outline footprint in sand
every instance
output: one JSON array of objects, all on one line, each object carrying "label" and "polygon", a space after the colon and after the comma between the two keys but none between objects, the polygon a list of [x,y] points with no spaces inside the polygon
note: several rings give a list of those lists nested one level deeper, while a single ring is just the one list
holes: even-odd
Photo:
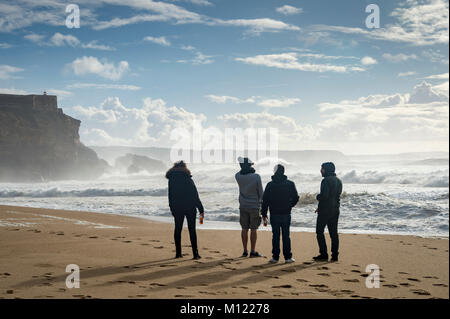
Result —
[{"label": "footprint in sand", "polygon": [[411,290],[414,294],[421,295],[431,295],[428,291],[420,289],[415,289],[417,290]]},{"label": "footprint in sand", "polygon": [[360,282],[359,279],[344,279],[345,282],[349,282],[354,283]]},{"label": "footprint in sand", "polygon": [[342,289],[344,290],[340,290],[340,292],[346,294],[351,294],[355,292],[351,290]]},{"label": "footprint in sand", "polygon": [[158,266],[163,268],[166,267],[176,267],[176,265],[166,264],[161,264],[163,265],[160,265]]},{"label": "footprint in sand", "polygon": [[312,287],[317,288],[328,288],[328,286],[323,284],[311,284],[308,286]]},{"label": "footprint in sand", "polygon": [[284,288],[286,289],[293,288],[293,286],[288,284],[284,285],[274,286],[271,287],[274,288]]},{"label": "footprint in sand", "polygon": [[394,284],[384,284],[383,287],[392,288],[398,288],[398,286]]},{"label": "footprint in sand", "polygon": [[[151,283],[150,286],[154,286],[161,287],[167,286],[168,285],[157,283]],[[181,289],[183,288],[177,287],[177,289]]]},{"label": "footprint in sand", "polygon": [[425,276],[422,278],[429,279],[440,279],[438,277],[434,276]]},{"label": "footprint in sand", "polygon": [[357,273],[361,273],[361,271],[357,270],[351,270],[351,272]]},{"label": "footprint in sand", "polygon": [[257,290],[256,293],[266,294],[267,292],[263,290]]},{"label": "footprint in sand", "polygon": [[301,282],[308,282],[308,280],[302,279],[296,279],[296,281]]},{"label": "footprint in sand", "polygon": [[356,267],[360,267],[360,265],[354,264],[353,264],[350,266]]},{"label": "footprint in sand", "polygon": [[416,282],[420,282],[420,280],[415,278],[408,278],[406,279],[412,281]]},{"label": "footprint in sand", "polygon": [[413,286],[409,283],[400,283],[399,285],[406,287]]},{"label": "footprint in sand", "polygon": [[330,276],[328,273],[319,273],[316,275],[323,276],[328,276],[326,277]]},{"label": "footprint in sand", "polygon": [[442,287],[448,287],[448,285],[440,283],[436,283],[438,284],[433,284],[433,286]]},{"label": "footprint in sand", "polygon": [[398,272],[398,274],[409,274],[406,272]]},{"label": "footprint in sand", "polygon": [[62,236],[63,234],[64,236],[64,232],[57,232],[56,235]]},{"label": "footprint in sand", "polygon": [[139,245],[145,246],[149,246],[151,244],[146,243],[143,243]]},{"label": "footprint in sand", "polygon": [[319,270],[329,270],[329,268],[325,266],[321,267],[316,268]]},{"label": "footprint in sand", "polygon": [[303,262],[303,264],[308,265],[310,265],[314,263],[312,262]]},{"label": "footprint in sand", "polygon": [[264,277],[276,279],[280,279],[279,278],[278,276],[269,275],[265,275]]},{"label": "footprint in sand", "polygon": [[97,239],[99,237],[97,236],[91,236],[87,238],[93,239]]},{"label": "footprint in sand", "polygon": [[14,294],[14,290],[7,290],[6,293],[9,294]]},{"label": "footprint in sand", "polygon": [[153,248],[157,249],[162,249],[165,247],[163,246],[158,246]]}]

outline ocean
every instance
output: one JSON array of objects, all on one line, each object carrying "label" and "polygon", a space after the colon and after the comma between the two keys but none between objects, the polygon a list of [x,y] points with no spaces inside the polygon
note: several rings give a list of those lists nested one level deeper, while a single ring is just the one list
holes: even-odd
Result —
[{"label": "ocean", "polygon": [[[448,161],[441,159],[413,160],[364,156],[352,158],[337,166],[337,175],[343,182],[343,194],[341,200],[340,232],[347,233],[389,234],[449,237],[449,170]],[[111,172],[94,181],[65,181],[34,183],[0,183],[0,205],[10,205],[97,212],[139,217],[164,222],[173,222],[167,201],[167,181],[164,176],[166,172],[128,174],[116,172]],[[199,227],[207,229],[239,229],[238,190],[234,175],[238,170],[238,166],[230,164],[216,165],[216,164],[189,166],[205,209],[205,223]],[[292,161],[281,160],[286,166],[286,175],[295,182],[300,196],[300,201],[292,212],[292,231],[305,231],[314,232],[316,217],[314,211],[317,205],[315,197],[319,190],[321,180],[320,171],[320,163],[296,163]],[[261,175],[264,187],[270,181],[272,166],[266,159],[256,163],[256,170]],[[270,230],[270,227],[262,227],[262,230]]]}]

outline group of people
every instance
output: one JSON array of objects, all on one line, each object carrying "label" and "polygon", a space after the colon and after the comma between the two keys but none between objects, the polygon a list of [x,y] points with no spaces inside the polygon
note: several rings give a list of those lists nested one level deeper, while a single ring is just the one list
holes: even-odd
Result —
[{"label": "group of people", "polygon": [[[282,252],[286,263],[296,262],[292,255],[290,235],[291,215],[291,210],[299,202],[299,196],[294,182],[288,179],[285,173],[285,167],[278,163],[274,168],[274,175],[263,191],[262,180],[253,167],[254,163],[248,158],[239,158],[240,171],[234,175],[239,188],[239,202],[241,234],[243,249],[242,257],[254,258],[263,256],[256,250],[257,231],[263,221],[267,225],[269,210],[270,214],[270,224],[272,228],[272,257],[269,263],[278,263],[280,258],[280,236],[282,236]],[[200,259],[197,242],[196,229],[196,221],[197,209],[203,220],[204,214],[204,209],[190,171],[187,167],[185,162],[179,161],[167,172],[169,207],[175,221],[174,239],[176,250],[176,258],[182,258],[181,234],[185,217],[187,220],[193,254],[193,259]],[[338,261],[339,247],[338,222],[340,211],[340,198],[342,191],[342,183],[335,173],[335,166],[331,161],[321,164],[321,174],[323,178],[320,187],[320,192],[317,196],[318,206],[315,212],[317,214],[316,233],[319,249],[319,255],[312,258],[317,261],[328,261],[329,257],[324,232],[327,226],[331,239],[331,261]],[[250,252],[248,248],[249,229],[250,231]]]}]

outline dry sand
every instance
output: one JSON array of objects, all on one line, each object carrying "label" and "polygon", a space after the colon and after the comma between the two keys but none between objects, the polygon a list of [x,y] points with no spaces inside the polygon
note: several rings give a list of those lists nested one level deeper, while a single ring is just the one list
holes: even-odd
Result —
[{"label": "dry sand", "polygon": [[[292,233],[293,255],[297,262],[293,264],[268,264],[271,252],[271,232],[265,231],[259,232],[257,248],[265,257],[252,259],[239,257],[242,251],[239,231],[223,230],[203,230],[198,227],[200,253],[203,258],[197,262],[192,259],[187,230],[183,231],[184,258],[174,260],[173,225],[154,222],[142,219],[105,214],[4,206],[0,206],[0,298],[223,298],[449,298],[449,239],[385,235],[341,235],[341,257],[338,263],[312,262],[311,257],[317,254],[317,246],[314,233]],[[78,264],[81,270],[81,287],[68,289],[65,283],[67,275],[65,267],[69,264]],[[366,267],[370,264],[378,264],[381,269],[381,287],[370,289],[366,287]]]}]

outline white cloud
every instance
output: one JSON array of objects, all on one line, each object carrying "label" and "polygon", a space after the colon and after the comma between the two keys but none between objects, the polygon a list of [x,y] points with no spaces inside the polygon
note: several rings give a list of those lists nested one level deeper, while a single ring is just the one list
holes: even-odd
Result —
[{"label": "white cloud", "polygon": [[67,88],[72,89],[83,89],[87,88],[100,89],[106,89],[121,90],[136,91],[141,89],[141,87],[133,85],[115,84],[107,84],[87,83],[77,83],[69,85],[68,84]]},{"label": "white cloud", "polygon": [[409,103],[417,104],[421,104],[437,102],[443,102],[448,101],[448,94],[447,96],[435,90],[432,85],[424,81],[420,84],[415,86],[413,92],[410,97]]},{"label": "white cloud", "polygon": [[179,1],[191,3],[196,5],[205,6],[213,6],[213,3],[210,2],[206,0],[169,0],[175,2],[181,2]]},{"label": "white cloud", "polygon": [[96,57],[88,56],[90,57],[85,56],[76,59],[67,66],[73,71],[75,75],[80,75],[93,74],[112,80],[118,80],[129,70],[129,66],[127,61],[120,61],[116,67],[113,63],[109,63],[105,60],[104,62],[99,61]]},{"label": "white cloud", "polygon": [[378,63],[375,59],[369,56],[366,56],[361,59],[361,64],[364,65],[373,65]]},{"label": "white cloud", "polygon": [[10,94],[21,95],[25,95],[32,94],[29,92],[21,89],[9,88],[0,88],[0,94]]},{"label": "white cloud", "polygon": [[111,28],[115,28],[137,23],[146,22],[168,21],[170,19],[162,15],[151,15],[148,14],[144,15],[139,15],[128,18],[115,18],[109,21],[100,21],[95,25],[93,27],[94,30],[102,30]]},{"label": "white cloud", "polygon": [[279,145],[281,149],[293,148],[293,147],[298,149],[299,142],[303,143],[317,139],[320,135],[321,129],[310,125],[301,126],[292,118],[287,116],[271,114],[267,112],[260,112],[258,113],[235,113],[218,116],[218,120],[222,122],[223,127],[230,128],[274,128],[278,130],[279,138]]},{"label": "white cloud", "polygon": [[232,19],[230,20],[214,19],[214,22],[209,24],[215,25],[234,26],[242,27],[246,27],[250,29],[245,33],[252,35],[258,35],[263,32],[277,32],[285,30],[297,31],[301,29],[298,26],[287,24],[281,21],[268,18],[260,18],[258,19]]},{"label": "white cloud", "polygon": [[75,47],[79,47],[87,49],[91,49],[111,51],[116,50],[113,48],[105,45],[99,44],[97,40],[94,40],[88,43],[83,43],[76,37],[72,35],[66,35],[56,32],[53,36],[48,39],[43,35],[33,34],[29,34],[24,37],[25,38],[40,46],[64,47],[66,46]]},{"label": "white cloud", "polygon": [[207,119],[203,114],[191,113],[180,107],[173,106],[169,107],[164,100],[147,98],[143,100],[142,105],[137,107],[130,107],[123,105],[118,97],[109,97],[102,102],[100,106],[96,107],[93,106],[89,107],[77,106],[70,108],[75,116],[83,121],[85,129],[81,131],[81,137],[84,143],[91,145],[118,145],[141,146],[169,146],[170,136],[173,130],[177,128],[184,128],[192,130],[192,126],[195,120],[201,123]]},{"label": "white cloud", "polygon": [[396,76],[401,77],[407,77],[409,76],[416,75],[416,72],[414,71],[410,71],[408,72],[402,72],[398,73],[398,75]]},{"label": "white cloud", "polygon": [[449,77],[449,73],[447,71],[447,73],[432,75],[429,76],[424,79],[436,79],[440,80],[447,79],[448,81]]},{"label": "white cloud", "polygon": [[33,34],[28,34],[24,36],[24,38],[34,43],[41,45],[43,40],[44,38],[45,40],[45,36],[43,35],[36,34],[32,33]]},{"label": "white cloud", "polygon": [[287,53],[264,55],[259,55],[251,57],[243,58],[237,58],[234,60],[248,64],[259,65],[276,68],[296,70],[314,72],[337,72],[342,73],[348,71],[348,67],[339,65],[321,64],[316,64],[308,62],[300,62],[298,58],[298,53],[292,52]]},{"label": "white cloud", "polygon": [[47,92],[50,95],[54,95],[58,96],[58,99],[63,99],[65,98],[73,95],[73,93],[69,91],[57,89],[48,89]]},{"label": "white cloud", "polygon": [[143,39],[146,41],[152,42],[163,46],[170,46],[171,44],[164,36],[160,37],[156,37],[148,36]]},{"label": "white cloud", "polygon": [[237,104],[241,104],[245,103],[258,105],[266,109],[273,108],[278,108],[289,107],[289,106],[298,104],[302,101],[298,98],[266,98],[258,96],[254,96],[244,99],[236,98],[238,97],[229,96],[207,95],[206,98],[215,103],[219,104],[232,103]]},{"label": "white cloud", "polygon": [[0,49],[6,49],[11,48],[14,46],[8,43],[0,43]]},{"label": "white cloud", "polygon": [[212,58],[213,56],[206,55],[198,51],[197,50],[194,54],[196,55],[192,58],[186,59],[181,59],[176,61],[176,62],[181,63],[189,63],[195,65],[199,65],[210,64],[214,62],[214,61]]},{"label": "white cloud", "polygon": [[24,71],[24,69],[8,65],[0,65],[0,79],[3,80],[18,78],[15,75],[16,73]]},{"label": "white cloud", "polygon": [[302,13],[303,10],[300,8],[295,7],[288,5],[283,5],[285,6],[279,7],[275,10],[279,13],[286,15],[293,15]]},{"label": "white cloud", "polygon": [[389,146],[391,151],[398,151],[399,146],[405,147],[413,145],[424,147],[430,147],[430,142],[444,150],[447,142],[449,125],[448,118],[448,90],[446,95],[439,91],[437,87],[432,86],[428,83],[424,82],[414,87],[412,94],[371,95],[354,100],[346,100],[336,103],[322,103],[318,105],[324,119],[319,125],[322,129],[321,139],[329,141],[329,143],[338,142],[342,145],[346,144],[350,147],[366,147],[371,145],[375,151],[386,150]]},{"label": "white cloud", "polygon": [[439,44],[448,44],[449,34],[449,5],[447,0],[425,0],[421,1],[409,0],[404,3],[409,6],[404,6],[394,9],[390,15],[397,21],[393,24],[389,24],[382,28],[370,30],[357,27],[317,25],[312,30],[321,32],[325,31],[334,32],[340,32],[346,34],[359,34],[371,39],[380,40],[409,43],[413,45],[420,46]]},{"label": "white cloud", "polygon": [[68,45],[73,47],[77,46],[81,43],[80,42],[75,36],[69,35],[64,35],[58,32],[57,32],[49,40],[52,45],[55,46],[59,47]]},{"label": "white cloud", "polygon": [[409,60],[417,59],[417,56],[414,54],[409,55],[401,53],[399,54],[393,55],[389,53],[385,53],[384,55],[383,53],[383,58],[384,58],[389,61],[395,63],[405,62]]},{"label": "white cloud", "polygon": [[115,49],[111,47],[106,45],[98,44],[98,42],[97,40],[93,40],[88,43],[84,44],[81,44],[82,48],[91,49],[101,50],[110,51],[114,51]]}]

